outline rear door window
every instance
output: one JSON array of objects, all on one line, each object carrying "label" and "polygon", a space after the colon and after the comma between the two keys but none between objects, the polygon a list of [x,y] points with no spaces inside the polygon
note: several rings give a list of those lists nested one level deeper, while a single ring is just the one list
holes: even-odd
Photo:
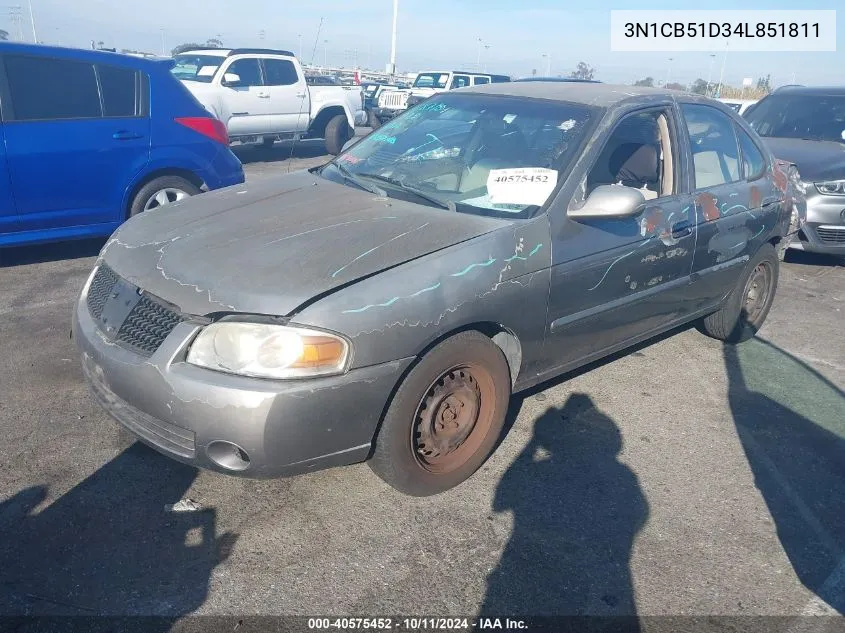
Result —
[{"label": "rear door window", "polygon": [[451,89],[455,89],[470,86],[470,80],[469,76],[463,75],[455,75],[452,80]]},{"label": "rear door window", "polygon": [[100,99],[94,65],[78,61],[32,56],[6,55],[4,59],[14,113],[14,119],[20,121],[98,118],[102,116]]},{"label": "rear door window", "polygon": [[284,86],[296,84],[299,80],[297,72],[293,63],[287,60],[264,58],[263,61],[267,86]]},{"label": "rear door window", "polygon": [[474,85],[478,85],[489,84],[490,82],[490,78],[477,76],[478,77],[474,77]]},{"label": "rear door window", "polygon": [[97,70],[102,92],[104,117],[134,117],[140,114],[139,109],[138,88],[139,84],[137,72],[131,69],[105,65],[98,65]]},{"label": "rear door window", "polygon": [[762,153],[756,144],[752,139],[744,130],[737,128],[737,134],[742,155],[742,162],[743,172],[742,176],[745,180],[752,181],[758,179],[765,173],[766,167],[765,159]]}]

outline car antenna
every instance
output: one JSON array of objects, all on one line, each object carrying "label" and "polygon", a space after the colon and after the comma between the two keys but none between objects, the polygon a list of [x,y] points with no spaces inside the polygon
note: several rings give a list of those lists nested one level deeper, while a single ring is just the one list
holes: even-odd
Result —
[{"label": "car antenna", "polygon": [[[324,17],[321,16],[312,51],[312,56],[309,65],[313,66]],[[301,136],[300,134],[296,134],[291,145],[290,153],[288,161],[287,172],[290,173],[291,169],[291,164],[294,153],[295,147]],[[297,120],[297,127],[302,115],[302,111],[305,100],[304,95],[300,100],[300,105]],[[302,68],[304,77],[305,77],[305,71],[300,59],[300,67]],[[306,84],[305,89],[306,93],[309,89],[306,77],[305,82]]]}]

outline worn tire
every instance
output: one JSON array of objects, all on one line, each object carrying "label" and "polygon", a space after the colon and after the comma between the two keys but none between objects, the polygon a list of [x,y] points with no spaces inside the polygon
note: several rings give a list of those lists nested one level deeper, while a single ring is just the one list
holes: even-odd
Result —
[{"label": "worn tire", "polygon": [[329,120],[326,126],[325,133],[325,142],[326,150],[329,154],[336,155],[340,154],[343,146],[353,135],[354,131],[349,126],[345,115],[337,115]]},{"label": "worn tire", "polygon": [[[369,466],[379,477],[395,489],[407,495],[420,497],[438,494],[455,487],[470,477],[486,460],[494,448],[503,428],[511,392],[511,382],[508,364],[500,348],[487,337],[476,331],[465,331],[447,339],[430,350],[405,377],[392,399],[378,433]],[[440,420],[451,411],[458,411],[458,419],[473,420],[467,435],[446,458],[457,461],[448,471],[443,464],[433,468],[422,453],[427,449],[420,438],[427,410],[432,420]],[[465,416],[460,394],[478,394],[477,410],[471,402]],[[475,379],[475,389],[466,390],[466,373]],[[452,398],[457,398],[460,408],[450,409]],[[455,422],[456,430],[445,431],[461,435],[461,427]]]},{"label": "worn tire", "polygon": [[132,217],[144,211],[145,207],[152,197],[162,190],[169,189],[181,191],[185,193],[189,196],[197,195],[201,192],[199,188],[184,178],[177,176],[162,176],[152,180],[142,187],[135,195],[130,205],[128,213],[128,217]]},{"label": "worn tire", "polygon": [[382,124],[378,117],[371,109],[368,113],[368,124],[371,129],[375,130],[379,128]]},{"label": "worn tire", "polygon": [[[698,325],[699,330],[710,337],[730,343],[739,343],[752,338],[762,326],[771,307],[777,287],[779,272],[779,258],[775,248],[771,243],[764,243],[747,264],[735,287],[720,310],[702,319]],[[746,308],[750,290],[749,284],[760,266],[769,268],[765,299],[760,307],[750,320]]]}]

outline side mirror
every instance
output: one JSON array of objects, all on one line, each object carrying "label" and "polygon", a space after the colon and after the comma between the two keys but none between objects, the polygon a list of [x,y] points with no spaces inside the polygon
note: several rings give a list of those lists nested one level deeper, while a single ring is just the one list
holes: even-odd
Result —
[{"label": "side mirror", "polygon": [[633,216],[642,210],[647,200],[639,189],[618,185],[601,185],[596,188],[579,207],[568,209],[568,215],[572,218],[617,218]]},{"label": "side mirror", "polygon": [[345,143],[344,144],[341,149],[341,153],[345,152],[346,151],[356,144],[360,139],[360,137],[354,137],[350,139]]},{"label": "side mirror", "polygon": [[240,84],[241,80],[240,76],[234,73],[225,73],[222,81],[222,85],[228,87],[232,87],[236,86]]}]

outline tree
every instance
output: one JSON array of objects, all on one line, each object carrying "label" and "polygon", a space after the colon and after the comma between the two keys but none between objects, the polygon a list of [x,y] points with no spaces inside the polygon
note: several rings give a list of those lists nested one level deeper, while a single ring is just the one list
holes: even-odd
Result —
[{"label": "tree", "polygon": [[686,91],[687,87],[684,85],[677,82],[668,82],[665,87],[668,89],[673,90]]},{"label": "tree", "polygon": [[651,77],[647,77],[640,80],[635,81],[634,84],[635,86],[652,87],[654,86],[654,79]]},{"label": "tree", "polygon": [[223,42],[220,39],[215,37],[216,38],[211,38],[206,41],[206,46],[210,48],[220,48],[223,46]]},{"label": "tree", "polygon": [[100,49],[104,48],[105,44],[103,40],[97,42],[97,48]]},{"label": "tree", "polygon": [[576,68],[570,75],[571,78],[581,79],[588,80],[592,80],[595,72],[595,68],[591,67],[587,64],[583,62],[579,62]]},{"label": "tree", "polygon": [[5,30],[0,29],[0,40],[5,41],[7,41],[9,37],[9,33]]},{"label": "tree", "polygon": [[769,73],[764,77],[758,78],[756,86],[758,91],[762,91],[766,94],[771,92],[771,77]]},{"label": "tree", "polygon": [[697,94],[703,95],[707,95],[711,92],[712,84],[708,85],[708,82],[703,79],[699,78],[694,81],[690,87],[690,91]]},{"label": "tree", "polygon": [[203,45],[198,44],[194,43],[184,43],[186,44],[181,44],[173,48],[171,52],[172,55],[175,56],[183,52],[190,50],[194,50],[203,48]]}]

